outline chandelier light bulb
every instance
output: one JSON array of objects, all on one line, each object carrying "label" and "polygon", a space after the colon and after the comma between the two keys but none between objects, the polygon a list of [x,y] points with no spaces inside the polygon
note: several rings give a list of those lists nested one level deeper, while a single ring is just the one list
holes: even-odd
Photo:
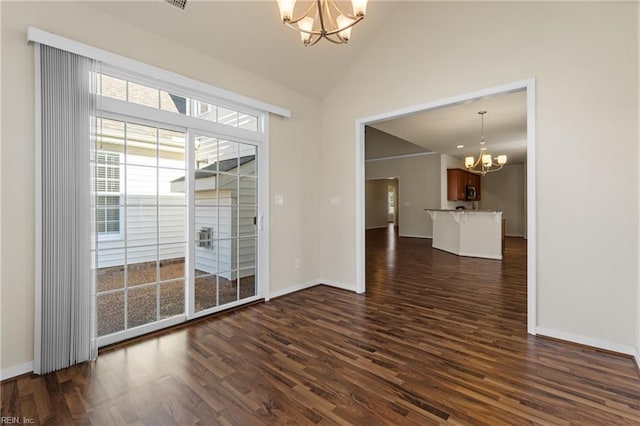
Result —
[{"label": "chandelier light bulb", "polygon": [[336,20],[339,29],[345,28],[337,34],[342,40],[347,41],[349,40],[352,28],[352,24],[354,20],[343,15],[339,15]]},{"label": "chandelier light bulb", "polygon": [[467,156],[469,157],[465,157],[465,167],[468,168],[472,168],[474,165],[474,157],[472,156]]},{"label": "chandelier light bulb", "polygon": [[368,0],[352,0],[352,2],[353,12],[354,16],[364,16],[366,11],[366,8]]},{"label": "chandelier light bulb", "polygon": [[298,22],[298,26],[301,31],[300,33],[302,41],[306,46],[310,41],[312,36],[311,32],[313,28],[314,19],[310,17],[306,17]]},{"label": "chandelier light bulb", "polygon": [[498,155],[497,157],[497,161],[499,165],[503,165],[507,163],[507,156],[505,155]]},{"label": "chandelier light bulb", "polygon": [[285,22],[292,20],[294,10],[295,6],[296,0],[277,0],[280,12],[281,19]]},{"label": "chandelier light bulb", "polygon": [[485,168],[487,168],[491,167],[492,163],[492,159],[490,154],[483,154],[482,157],[482,163]]}]

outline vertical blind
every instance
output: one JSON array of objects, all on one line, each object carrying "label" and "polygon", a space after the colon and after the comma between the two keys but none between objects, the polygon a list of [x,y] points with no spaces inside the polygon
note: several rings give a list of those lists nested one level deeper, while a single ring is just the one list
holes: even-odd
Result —
[{"label": "vertical blind", "polygon": [[93,210],[91,157],[94,153],[92,140],[94,133],[92,129],[95,118],[96,98],[93,83],[96,61],[38,43],[40,65],[39,88],[41,110],[39,144],[41,179],[40,211],[36,213],[41,222],[37,258],[40,259],[36,305],[36,333],[34,371],[40,375],[97,358],[95,313],[95,276],[92,255],[95,251],[95,239],[92,229]]}]

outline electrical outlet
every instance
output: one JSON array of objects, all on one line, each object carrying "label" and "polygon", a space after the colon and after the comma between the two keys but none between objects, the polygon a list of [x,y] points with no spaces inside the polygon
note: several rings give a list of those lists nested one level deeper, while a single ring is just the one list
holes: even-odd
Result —
[{"label": "electrical outlet", "polygon": [[301,267],[301,261],[298,257],[297,259],[295,259],[294,263],[295,269],[300,269]]}]

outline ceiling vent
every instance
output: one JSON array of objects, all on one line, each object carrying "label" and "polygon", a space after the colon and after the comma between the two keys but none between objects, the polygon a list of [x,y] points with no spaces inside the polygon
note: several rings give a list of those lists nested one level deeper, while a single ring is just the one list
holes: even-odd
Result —
[{"label": "ceiling vent", "polygon": [[183,10],[184,10],[187,2],[187,0],[165,0],[166,2]]}]

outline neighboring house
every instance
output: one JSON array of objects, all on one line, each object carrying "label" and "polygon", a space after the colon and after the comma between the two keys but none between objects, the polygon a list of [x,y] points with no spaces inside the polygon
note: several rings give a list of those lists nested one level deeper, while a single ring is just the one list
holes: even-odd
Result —
[{"label": "neighboring house", "polygon": [[[114,120],[100,119],[96,158],[96,187],[97,195],[96,228],[98,239],[97,267],[102,268],[184,257],[185,249],[186,204],[184,194],[171,192],[170,182],[185,173],[184,154],[169,149],[172,144],[184,147],[184,134],[159,130],[152,127],[130,124]],[[161,167],[155,166],[158,161]]]},{"label": "neighboring house", "polygon": [[[208,274],[216,274],[231,280],[237,278],[235,271],[239,269],[240,277],[250,276],[254,275],[256,247],[255,243],[256,195],[256,175],[255,154],[215,162],[195,172],[195,228],[196,232],[195,269]],[[171,191],[175,193],[185,192],[185,180],[184,176],[171,182]]]}]

